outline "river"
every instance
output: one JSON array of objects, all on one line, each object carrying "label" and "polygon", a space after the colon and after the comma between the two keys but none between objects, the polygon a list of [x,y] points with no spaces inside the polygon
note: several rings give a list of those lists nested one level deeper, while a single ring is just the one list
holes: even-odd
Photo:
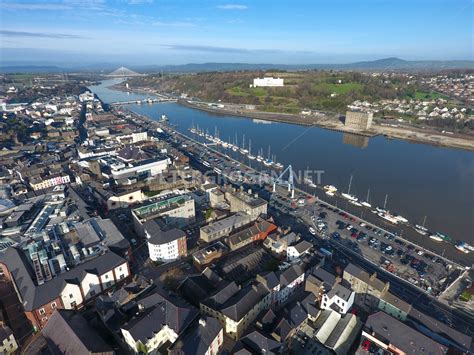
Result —
[{"label": "river", "polygon": [[[240,147],[244,136],[247,149],[250,138],[254,156],[261,148],[266,158],[270,145],[271,155],[286,166],[290,164],[297,173],[305,169],[322,171],[320,184],[334,184],[341,192],[347,192],[351,175],[352,179],[350,192],[365,201],[370,188],[370,203],[374,206],[383,206],[386,200],[386,208],[405,217],[413,224],[422,224],[426,215],[426,227],[433,231],[441,232],[474,245],[474,154],[468,151],[420,144],[380,136],[369,139],[314,127],[306,127],[297,125],[262,121],[227,115],[214,114],[182,106],[175,103],[128,105],[127,108],[156,120],[164,113],[182,134],[193,135],[188,131],[193,125],[208,131],[213,135],[217,128],[221,139],[234,141],[236,135]],[[146,98],[144,95],[127,93],[108,89],[114,81],[108,80],[99,85],[89,88],[105,102],[122,101]],[[255,165],[257,161],[249,161]]]}]

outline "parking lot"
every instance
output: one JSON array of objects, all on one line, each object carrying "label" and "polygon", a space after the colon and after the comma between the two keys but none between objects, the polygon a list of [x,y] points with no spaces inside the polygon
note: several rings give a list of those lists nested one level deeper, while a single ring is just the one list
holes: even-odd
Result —
[{"label": "parking lot", "polygon": [[388,271],[433,294],[438,295],[444,288],[446,279],[454,269],[452,265],[445,260],[434,255],[402,239],[395,234],[385,231],[358,218],[323,203],[308,205],[304,208],[298,208],[296,213],[309,227],[311,233],[336,242],[347,247]]}]

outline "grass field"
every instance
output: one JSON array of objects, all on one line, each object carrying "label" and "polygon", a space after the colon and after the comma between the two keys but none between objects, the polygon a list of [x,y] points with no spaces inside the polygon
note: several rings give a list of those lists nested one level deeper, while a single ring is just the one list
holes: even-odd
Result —
[{"label": "grass field", "polygon": [[416,91],[415,94],[414,98],[418,100],[433,100],[441,98],[445,98],[447,97],[439,93],[433,92],[428,92]]},{"label": "grass field", "polygon": [[336,93],[342,95],[346,94],[352,91],[359,91],[362,89],[363,85],[359,83],[353,82],[349,83],[336,84],[326,83],[322,83],[314,84],[314,88],[317,89],[326,91],[330,93]]}]

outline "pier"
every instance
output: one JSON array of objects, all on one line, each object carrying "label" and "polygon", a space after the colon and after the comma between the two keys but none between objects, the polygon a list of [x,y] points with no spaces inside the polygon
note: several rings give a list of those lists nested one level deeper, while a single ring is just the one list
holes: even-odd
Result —
[{"label": "pier", "polygon": [[162,97],[158,98],[149,98],[141,100],[140,100],[119,101],[110,103],[110,105],[117,106],[125,105],[138,104],[149,104],[171,102],[177,102],[177,99]]}]

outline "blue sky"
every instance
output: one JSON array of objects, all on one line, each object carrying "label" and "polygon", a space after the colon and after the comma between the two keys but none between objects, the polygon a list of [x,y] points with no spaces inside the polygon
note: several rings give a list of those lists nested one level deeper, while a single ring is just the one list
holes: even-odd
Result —
[{"label": "blue sky", "polygon": [[89,63],[102,62],[130,64],[173,64],[214,62],[289,63],[340,63],[396,56],[407,60],[430,59],[473,59],[473,0],[272,0],[236,1],[186,0],[0,0],[0,31],[1,59],[2,63],[21,62]]}]

